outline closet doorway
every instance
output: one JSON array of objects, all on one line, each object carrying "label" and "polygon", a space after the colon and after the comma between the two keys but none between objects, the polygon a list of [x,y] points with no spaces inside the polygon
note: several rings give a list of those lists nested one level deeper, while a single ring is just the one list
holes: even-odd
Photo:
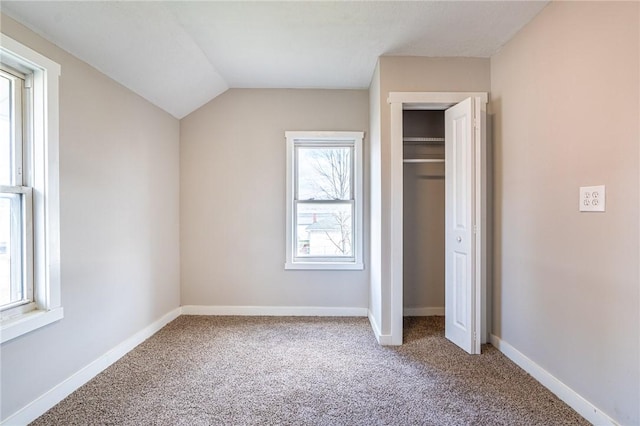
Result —
[{"label": "closet doorway", "polygon": [[[392,231],[390,252],[391,274],[391,339],[396,344],[401,344],[405,291],[405,262],[408,267],[406,296],[413,299],[421,297],[441,300],[444,291],[445,336],[468,353],[479,354],[481,343],[486,343],[488,318],[486,280],[487,215],[486,210],[486,115],[487,93],[392,92],[389,96],[391,111],[391,185]],[[407,195],[431,197],[434,210],[427,213],[425,209],[430,199],[404,200],[405,190]],[[405,215],[405,208],[417,206],[418,212]],[[431,233],[431,241],[419,241],[426,233]],[[411,252],[404,253],[405,235]],[[432,288],[415,288],[417,281]],[[444,282],[444,289],[435,287],[433,283]],[[419,222],[421,214],[428,224]],[[444,252],[435,253],[438,247]]]}]

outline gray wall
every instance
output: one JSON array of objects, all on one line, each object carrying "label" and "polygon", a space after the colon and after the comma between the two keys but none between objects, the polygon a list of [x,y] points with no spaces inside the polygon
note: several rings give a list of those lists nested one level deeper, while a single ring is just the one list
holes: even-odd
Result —
[{"label": "gray wall", "polygon": [[370,261],[369,306],[369,316],[376,333],[380,334],[382,325],[382,264],[381,259],[389,255],[386,253],[387,247],[382,246],[382,216],[381,212],[382,206],[381,197],[382,193],[381,148],[380,81],[380,63],[378,60],[373,74],[369,89],[369,113],[370,127],[368,155],[370,160],[369,176],[370,182],[369,200],[370,212]]},{"label": "gray wall", "polygon": [[[639,3],[591,2],[553,2],[491,60],[492,95],[491,108],[495,118],[495,267],[493,332],[619,422],[626,425],[640,424],[639,283],[639,94]],[[606,184],[606,213],[578,213],[578,187]]]},{"label": "gray wall", "polygon": [[3,420],[160,317],[179,306],[178,183],[179,125],[178,121],[92,68],[51,44],[9,18],[1,16],[2,32],[59,63],[62,69],[60,84],[60,191],[62,303],[66,314],[63,320],[3,344],[0,362],[2,395],[0,409]]},{"label": "gray wall", "polygon": [[[285,271],[285,172],[286,148],[284,132],[288,130],[368,130],[368,94],[366,90],[276,90],[232,89],[181,120],[181,146],[180,150],[182,305],[321,307],[345,307],[366,308],[368,304],[368,262],[364,271]],[[368,201],[365,200],[365,230],[369,227]],[[369,247],[369,234],[365,232],[364,246]],[[365,176],[365,194],[368,194],[368,180]],[[365,159],[369,139],[365,136]],[[369,259],[369,251],[365,249],[364,260]],[[363,168],[368,175],[368,160]]]}]

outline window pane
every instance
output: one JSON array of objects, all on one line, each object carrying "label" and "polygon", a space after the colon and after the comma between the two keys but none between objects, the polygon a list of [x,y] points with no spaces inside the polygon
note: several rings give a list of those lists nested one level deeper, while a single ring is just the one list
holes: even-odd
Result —
[{"label": "window pane", "polygon": [[352,241],[353,215],[353,203],[297,203],[296,231],[297,251],[297,257],[353,257]]},{"label": "window pane", "polygon": [[351,186],[352,160],[352,148],[348,147],[315,148],[298,147],[297,151],[298,193],[297,200],[350,200],[352,192]]},{"label": "window pane", "polygon": [[0,76],[0,185],[12,185],[12,157],[11,134],[11,81],[4,77]]},{"label": "window pane", "polygon": [[0,194],[0,306],[20,301],[24,299],[24,294],[22,282],[21,253],[21,243],[20,239],[21,231],[21,208],[20,195],[16,194]]}]

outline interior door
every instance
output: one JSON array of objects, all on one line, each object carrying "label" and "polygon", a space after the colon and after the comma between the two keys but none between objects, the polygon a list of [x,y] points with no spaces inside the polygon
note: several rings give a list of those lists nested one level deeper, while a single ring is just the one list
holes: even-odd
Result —
[{"label": "interior door", "polygon": [[470,354],[480,353],[480,329],[479,305],[476,298],[480,296],[476,286],[476,250],[475,237],[476,217],[475,204],[476,186],[477,146],[479,139],[481,121],[476,112],[476,99],[468,98],[445,111],[445,272],[445,337]]}]

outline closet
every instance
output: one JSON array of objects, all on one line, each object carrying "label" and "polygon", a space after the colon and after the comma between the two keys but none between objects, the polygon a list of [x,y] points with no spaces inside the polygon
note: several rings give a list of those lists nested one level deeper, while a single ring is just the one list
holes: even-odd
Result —
[{"label": "closet", "polygon": [[389,198],[390,236],[386,259],[390,270],[389,293],[382,293],[382,307],[389,306],[390,330],[388,341],[392,344],[402,344],[403,315],[445,315],[445,337],[470,354],[480,353],[481,346],[487,339],[488,308],[487,303],[487,196],[486,113],[488,93],[434,92],[390,92],[388,99],[391,111],[390,189]]},{"label": "closet", "polygon": [[445,297],[445,133],[443,110],[403,110],[403,117],[403,299],[403,311],[405,316],[444,315]]}]

